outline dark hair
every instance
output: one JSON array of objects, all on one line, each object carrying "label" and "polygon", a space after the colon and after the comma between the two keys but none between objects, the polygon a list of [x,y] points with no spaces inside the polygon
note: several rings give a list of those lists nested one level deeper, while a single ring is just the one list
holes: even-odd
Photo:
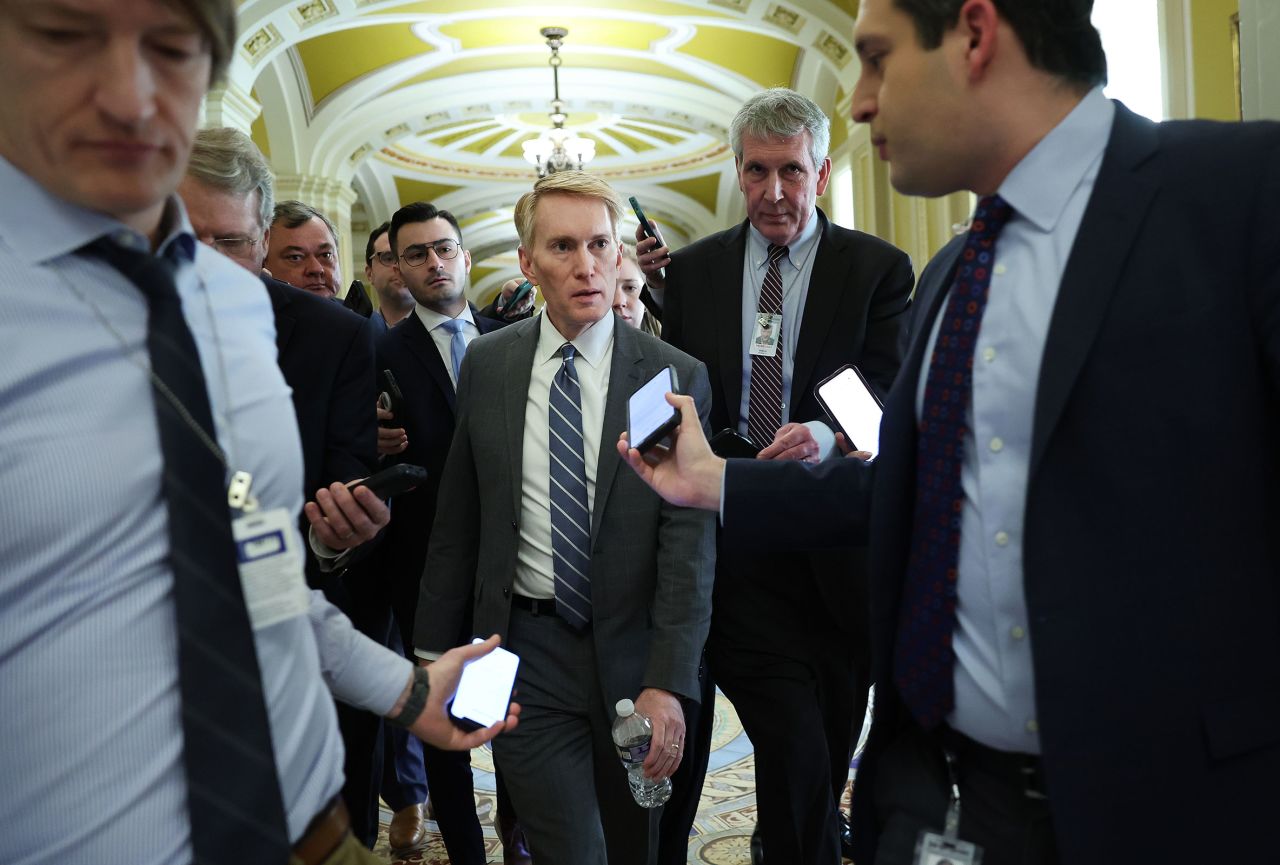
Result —
[{"label": "dark hair", "polygon": [[377,239],[389,230],[391,223],[385,220],[382,224],[373,229],[369,236],[366,246],[365,260],[367,265],[371,264],[374,256],[374,247]]},{"label": "dark hair", "polygon": [[230,63],[236,41],[237,27],[235,8],[236,4],[230,0],[167,0],[171,5],[190,16],[209,45],[211,63],[209,85],[221,81]]},{"label": "dark hair", "polygon": [[272,227],[279,223],[290,229],[297,228],[313,219],[318,219],[327,227],[335,246],[338,246],[337,235],[337,230],[334,224],[324,213],[313,207],[297,200],[291,200],[277,202],[273,212]]},{"label": "dark hair", "polygon": [[[1000,15],[1007,21],[1019,38],[1032,66],[1088,88],[1105,84],[1107,79],[1107,64],[1100,37],[1090,20],[1094,0],[992,0]],[[956,26],[965,0],[894,0],[895,6],[913,19],[921,46],[927,50],[937,48],[946,32]]]},{"label": "dark hair", "polygon": [[446,210],[439,210],[433,204],[425,202],[414,202],[402,207],[394,213],[389,224],[389,240],[392,250],[398,254],[399,250],[397,239],[400,228],[407,224],[424,222],[437,218],[445,219],[454,229],[461,247],[463,239],[461,229],[457,220],[452,213]]}]

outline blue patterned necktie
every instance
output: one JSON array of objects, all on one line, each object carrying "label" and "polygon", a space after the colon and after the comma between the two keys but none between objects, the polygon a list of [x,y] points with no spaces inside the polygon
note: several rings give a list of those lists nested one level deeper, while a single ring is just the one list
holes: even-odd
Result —
[{"label": "blue patterned necktie", "polygon": [[910,555],[902,598],[894,657],[894,680],[902,699],[923,729],[935,728],[954,706],[952,639],[956,621],[958,562],[963,496],[961,477],[968,411],[971,401],[974,350],[987,300],[998,235],[1014,210],[998,196],[988,196],[979,202],[942,317],[926,380],[917,444],[917,484]]},{"label": "blue patterned necktie", "polygon": [[466,321],[460,318],[454,318],[446,320],[438,326],[451,334],[450,349],[451,361],[454,374],[455,387],[460,375],[460,368],[467,346],[463,331]]},{"label": "blue patterned necktie", "polygon": [[581,409],[581,390],[574,364],[575,348],[570,342],[561,346],[562,364],[552,381],[549,403],[550,489],[553,565],[557,613],[575,629],[583,629],[591,622],[590,555],[590,516],[588,505]]},{"label": "blue patterned necktie", "polygon": [[169,563],[173,572],[173,598],[178,640],[178,678],[193,857],[198,863],[282,863],[289,859],[287,829],[254,640],[240,580],[228,506],[225,465],[197,437],[193,423],[211,438],[215,430],[198,350],[184,318],[171,261],[124,247],[105,237],[88,246],[84,251],[109,263],[137,286],[148,302],[147,346],[156,383],[154,405],[163,464],[161,492],[168,517]]}]

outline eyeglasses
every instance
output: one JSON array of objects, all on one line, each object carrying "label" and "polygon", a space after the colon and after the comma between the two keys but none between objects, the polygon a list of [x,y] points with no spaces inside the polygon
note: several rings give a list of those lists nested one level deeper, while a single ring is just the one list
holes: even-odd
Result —
[{"label": "eyeglasses", "polygon": [[382,265],[386,267],[392,267],[396,262],[397,258],[394,252],[388,251],[374,253],[373,259],[375,259]]},{"label": "eyeglasses", "polygon": [[425,244],[415,244],[407,247],[400,257],[409,267],[419,267],[427,261],[429,251],[434,251],[439,260],[450,260],[456,257],[461,247],[458,242],[448,239],[444,239],[433,243]]},{"label": "eyeglasses", "polygon": [[211,245],[218,251],[225,255],[235,257],[243,255],[253,248],[258,243],[258,239],[247,236],[239,235],[212,238]]}]

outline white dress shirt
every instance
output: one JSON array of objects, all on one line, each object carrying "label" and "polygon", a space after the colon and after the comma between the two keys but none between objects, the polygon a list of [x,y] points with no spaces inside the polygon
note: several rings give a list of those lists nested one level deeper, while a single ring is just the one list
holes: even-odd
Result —
[{"label": "white dress shirt", "polygon": [[[442,325],[451,320],[450,317],[434,311],[418,303],[413,310],[431,337],[443,361],[447,372],[456,392],[457,386],[456,374],[453,367],[451,348],[452,333]],[[465,304],[457,318],[468,323],[461,329],[466,345],[481,334],[472,316],[469,304]]]},{"label": "white dress shirt", "polygon": [[[1114,117],[1114,105],[1095,89],[1012,170],[997,192],[1016,211],[998,238],[987,304],[975,349],[972,399],[968,412],[961,478],[963,501],[958,569],[955,686],[955,705],[946,722],[971,738],[1000,750],[1040,753],[1031,648],[1032,632],[1025,601],[1022,545],[1034,407],[1046,335],[1066,264],[1099,170]],[[924,360],[929,363],[942,315],[934,324]],[[917,395],[917,414],[922,406],[926,376],[921,374]]]},{"label": "white dress shirt", "polygon": [[[549,396],[554,377],[562,365],[561,348],[566,341],[544,312],[540,317],[539,331],[526,403],[522,458],[521,512],[514,589],[516,594],[545,599],[554,598],[550,485]],[[596,480],[614,339],[613,334],[616,318],[612,312],[571,340],[575,348],[574,367],[580,383],[588,509],[594,514]]]}]

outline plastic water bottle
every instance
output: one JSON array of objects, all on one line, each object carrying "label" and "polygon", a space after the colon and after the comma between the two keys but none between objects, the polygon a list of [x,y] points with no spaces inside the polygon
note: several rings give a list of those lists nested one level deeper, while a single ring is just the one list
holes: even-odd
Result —
[{"label": "plastic water bottle", "polygon": [[633,700],[624,699],[617,702],[616,707],[617,716],[612,727],[612,738],[627,774],[630,789],[637,804],[646,808],[656,808],[667,802],[671,795],[672,787],[670,779],[652,780],[643,775],[643,764],[649,752],[652,735],[652,725],[648,718],[636,712]]}]

